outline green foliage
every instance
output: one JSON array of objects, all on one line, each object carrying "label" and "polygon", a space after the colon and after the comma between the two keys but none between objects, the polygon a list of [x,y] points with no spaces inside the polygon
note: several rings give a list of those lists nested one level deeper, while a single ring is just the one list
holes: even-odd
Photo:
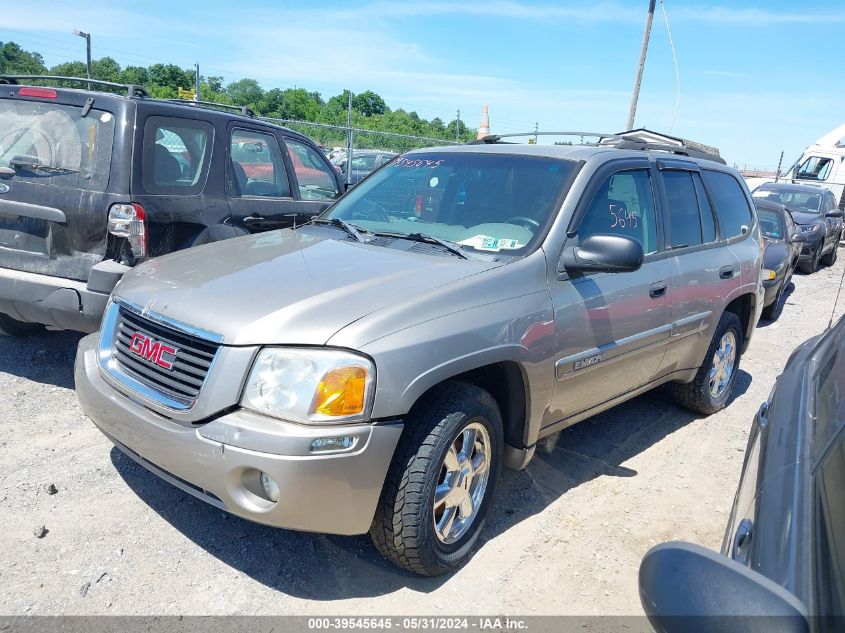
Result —
[{"label": "green foliage", "polygon": [[19,74],[23,75],[42,74],[46,74],[47,69],[40,54],[32,52],[25,51],[17,44],[13,42],[8,42],[4,43],[0,42],[0,73],[7,74]]},{"label": "green foliage", "polygon": [[[298,88],[264,90],[255,79],[245,78],[225,85],[221,76],[205,76],[200,81],[200,99],[217,103],[246,105],[261,116],[307,122],[346,126],[349,89],[324,101],[320,93]],[[429,121],[420,117],[416,112],[390,108],[382,97],[372,90],[352,95],[352,126],[373,132],[355,132],[355,147],[386,149],[401,152],[430,143],[380,134],[376,131],[420,136],[454,142],[457,136],[463,143],[475,138],[475,131],[454,120],[446,124],[439,117]],[[171,64],[155,64],[148,67],[130,66],[123,68],[111,56],[92,60],[93,79],[144,86],[153,98],[178,98],[178,88],[192,90],[196,71]],[[15,74],[49,74],[84,78],[88,75],[85,62],[72,60],[47,69],[40,54],[23,50],[14,42],[0,43],[0,73]],[[285,124],[328,146],[346,146],[346,132],[292,123]],[[69,86],[80,87],[77,83],[63,82]]]}]

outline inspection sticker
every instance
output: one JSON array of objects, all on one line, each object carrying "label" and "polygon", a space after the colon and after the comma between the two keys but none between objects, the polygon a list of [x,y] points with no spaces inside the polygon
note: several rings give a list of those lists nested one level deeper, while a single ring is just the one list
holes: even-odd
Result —
[{"label": "inspection sticker", "polygon": [[463,245],[467,245],[480,250],[498,251],[504,249],[516,249],[524,246],[518,240],[498,238],[482,235],[478,235],[458,242]]}]

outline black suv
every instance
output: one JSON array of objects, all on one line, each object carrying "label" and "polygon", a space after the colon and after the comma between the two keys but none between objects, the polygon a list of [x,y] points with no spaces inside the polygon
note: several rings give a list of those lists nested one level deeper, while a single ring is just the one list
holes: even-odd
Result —
[{"label": "black suv", "polygon": [[[0,334],[21,335],[39,331],[43,326],[95,332],[111,291],[124,272],[140,261],[184,248],[259,231],[290,226],[311,219],[344,191],[341,179],[314,142],[297,132],[257,119],[246,107],[223,112],[214,104],[152,99],[139,87],[92,81],[95,86],[122,91],[118,94],[99,90],[25,86],[19,81],[36,77],[0,77]],[[81,80],[70,78],[49,78],[54,83]]]}]

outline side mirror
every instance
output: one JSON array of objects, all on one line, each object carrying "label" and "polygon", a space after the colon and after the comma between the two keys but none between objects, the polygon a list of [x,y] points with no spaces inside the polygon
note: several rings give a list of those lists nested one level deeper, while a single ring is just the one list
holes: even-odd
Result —
[{"label": "side mirror", "polygon": [[800,233],[796,233],[791,236],[790,241],[790,242],[795,243],[803,243],[807,241],[807,237],[804,234]]},{"label": "side mirror", "polygon": [[666,633],[700,633],[722,631],[748,632],[765,630],[770,633],[809,633],[809,623],[805,608],[798,599],[776,583],[733,560],[697,545],[680,542],[670,542],[653,547],[643,558],[639,572],[639,587],[641,604],[653,627]]},{"label": "side mirror", "polygon": [[580,272],[628,272],[638,270],[642,264],[644,256],[643,248],[639,241],[627,236],[604,234],[598,234],[587,237],[578,247],[565,248],[558,266],[559,271]]},{"label": "side mirror", "polygon": [[826,217],[835,218],[842,218],[843,216],[843,211],[838,209],[834,209],[826,214]]}]

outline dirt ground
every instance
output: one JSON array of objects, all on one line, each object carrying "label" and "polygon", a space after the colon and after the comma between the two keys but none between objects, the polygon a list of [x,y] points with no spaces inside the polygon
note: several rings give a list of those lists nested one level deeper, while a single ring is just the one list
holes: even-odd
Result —
[{"label": "dirt ground", "polygon": [[[451,576],[426,580],[399,572],[381,560],[366,537],[335,537],[276,530],[226,515],[156,478],[116,451],[83,414],[74,396],[72,365],[79,334],[58,331],[24,341],[0,337],[0,614],[395,614],[578,614],[640,614],[636,575],[641,556],[656,542],[680,538],[718,549],[737,483],[751,420],[795,346],[826,328],[845,258],[811,276],[795,274],[793,290],[778,322],[761,322],[741,367],[734,401],[723,411],[706,419],[677,408],[662,390],[652,392],[565,431],[545,442],[526,471],[506,471],[480,547],[465,568]],[[40,539],[33,532],[43,525],[48,532]]]}]

